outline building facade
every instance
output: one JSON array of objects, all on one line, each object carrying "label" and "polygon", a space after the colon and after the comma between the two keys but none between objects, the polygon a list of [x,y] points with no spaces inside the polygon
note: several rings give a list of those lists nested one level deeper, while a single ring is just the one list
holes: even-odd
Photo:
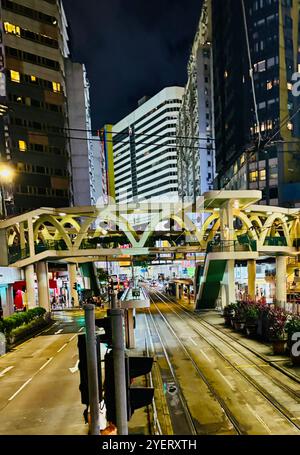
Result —
[{"label": "building facade", "polygon": [[299,24],[299,3],[292,0],[246,0],[240,1],[224,0],[220,9],[218,0],[212,0],[213,81],[214,85],[214,102],[216,142],[216,165],[218,176],[215,186],[219,188],[232,189],[259,189],[263,191],[262,204],[290,206],[300,206],[299,128],[300,123],[299,106],[299,97],[293,96],[292,75],[299,71],[300,55]]},{"label": "building facade", "polygon": [[69,54],[68,45],[67,24],[61,1],[57,0],[1,0],[1,35],[2,39],[0,71],[1,75],[0,94],[3,114],[0,118],[1,161],[10,164],[14,171],[13,182],[4,189],[8,214],[19,213],[42,206],[55,207],[68,206],[71,201],[68,133],[65,74],[65,60]]},{"label": "building facade", "polygon": [[178,119],[177,130],[178,176],[179,197],[183,200],[192,200],[213,188],[213,184],[215,176],[214,133],[212,67],[211,22],[211,1],[204,1],[198,29],[194,41],[188,64],[188,80],[185,89]]},{"label": "building facade", "polygon": [[156,200],[178,200],[177,154],[176,149],[176,125],[184,89],[180,87],[169,87],[162,90],[150,99],[143,98],[139,103],[139,107],[123,119],[113,126],[112,137],[113,143],[115,197],[117,202],[134,201],[139,201],[147,199]]},{"label": "building facade", "polygon": [[89,84],[86,71],[85,66],[79,63],[74,63],[67,59],[66,64],[66,79],[67,93],[68,115],[70,138],[71,160],[71,165],[73,196],[73,202],[74,206],[86,206],[95,205],[98,197],[100,182],[96,182],[95,171],[95,166],[98,157],[100,167],[100,138],[92,134],[90,107]]}]

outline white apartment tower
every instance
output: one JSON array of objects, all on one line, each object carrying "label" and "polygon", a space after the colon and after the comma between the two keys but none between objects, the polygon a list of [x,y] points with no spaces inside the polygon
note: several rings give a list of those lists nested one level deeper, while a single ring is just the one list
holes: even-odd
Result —
[{"label": "white apartment tower", "polygon": [[211,12],[210,0],[204,0],[199,25],[194,40],[188,64],[188,79],[184,93],[177,126],[178,173],[179,196],[181,200],[192,200],[213,188],[213,181],[215,177],[215,154],[213,104],[212,61],[211,31],[210,26],[211,22],[209,19]]},{"label": "white apartment tower", "polygon": [[137,109],[113,126],[113,145],[115,186],[116,202],[140,201],[151,198],[152,201],[173,200],[178,200],[177,154],[176,147],[176,125],[184,89],[180,87],[166,87],[150,99],[142,98]]}]

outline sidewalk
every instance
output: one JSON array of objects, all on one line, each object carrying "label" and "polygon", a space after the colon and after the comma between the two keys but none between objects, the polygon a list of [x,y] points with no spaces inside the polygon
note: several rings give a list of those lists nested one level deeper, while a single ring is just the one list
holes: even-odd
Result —
[{"label": "sidewalk", "polygon": [[294,367],[288,355],[273,355],[272,344],[248,337],[244,334],[236,331],[224,325],[224,320],[221,312],[216,310],[210,310],[198,313],[201,319],[211,324],[224,333],[229,335],[263,360],[269,363],[274,367],[290,377],[300,383],[300,367]]}]

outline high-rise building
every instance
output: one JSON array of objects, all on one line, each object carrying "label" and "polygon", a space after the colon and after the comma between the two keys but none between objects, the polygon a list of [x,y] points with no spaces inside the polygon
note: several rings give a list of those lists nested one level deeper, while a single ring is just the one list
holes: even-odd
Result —
[{"label": "high-rise building", "polygon": [[144,199],[159,200],[178,200],[178,192],[177,162],[176,141],[176,125],[184,89],[180,87],[167,87],[151,98],[142,98],[139,102],[139,107],[112,127],[115,195],[117,202],[134,201],[140,201]]},{"label": "high-rise building", "polygon": [[191,200],[213,188],[213,183],[215,176],[214,133],[212,68],[211,23],[211,8],[210,2],[204,1],[198,28],[195,37],[188,64],[188,80],[186,85],[178,118],[177,132],[178,176],[179,197],[183,200]]},{"label": "high-rise building", "polygon": [[11,200],[7,209],[8,213],[18,213],[42,206],[55,207],[69,206],[71,198],[70,187],[69,146],[66,132],[67,118],[65,71],[65,60],[69,54],[68,45],[67,24],[61,0],[1,0],[1,16],[0,101],[3,106],[0,126],[1,136],[1,161],[12,165],[15,173],[12,185],[6,189],[6,199]]},{"label": "high-rise building", "polygon": [[294,0],[223,0],[221,9],[219,0],[212,0],[212,23],[214,98],[217,181],[215,185],[219,188],[234,189],[245,188],[263,190],[263,203],[274,205],[300,206],[300,168],[299,139],[300,127],[299,98],[292,95],[292,75],[299,70],[300,56],[299,15],[299,2]]},{"label": "high-rise building", "polygon": [[84,206],[95,205],[97,200],[100,195],[96,187],[100,189],[100,181],[96,182],[95,171],[95,164],[97,164],[97,154],[100,167],[100,138],[92,134],[90,106],[89,85],[86,70],[84,65],[66,60],[66,80],[67,92],[68,118],[70,135],[71,163],[73,194],[73,202],[75,206]]}]

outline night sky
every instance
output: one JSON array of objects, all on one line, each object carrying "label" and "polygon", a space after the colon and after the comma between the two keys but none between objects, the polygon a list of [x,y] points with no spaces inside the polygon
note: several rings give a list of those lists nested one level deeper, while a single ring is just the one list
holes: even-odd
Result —
[{"label": "night sky", "polygon": [[69,27],[69,31],[71,39],[72,59],[85,64],[90,82],[90,91],[93,128],[98,128],[107,123],[115,123],[137,107],[137,101],[145,95],[152,96],[166,86],[177,85],[184,86],[187,79],[186,66],[201,12],[201,0],[63,0]]}]

